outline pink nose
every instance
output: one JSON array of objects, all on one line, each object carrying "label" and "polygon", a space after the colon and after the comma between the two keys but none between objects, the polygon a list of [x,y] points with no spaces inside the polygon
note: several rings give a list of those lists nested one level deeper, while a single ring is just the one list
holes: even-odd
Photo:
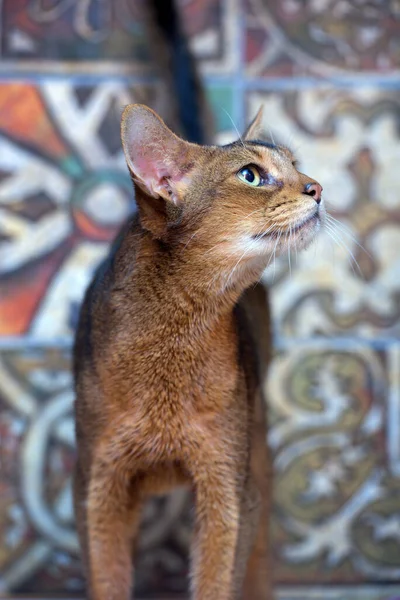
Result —
[{"label": "pink nose", "polygon": [[309,183],[305,185],[304,191],[303,193],[313,197],[316,203],[318,204],[321,202],[322,196],[322,191],[323,189],[321,185],[317,183]]}]

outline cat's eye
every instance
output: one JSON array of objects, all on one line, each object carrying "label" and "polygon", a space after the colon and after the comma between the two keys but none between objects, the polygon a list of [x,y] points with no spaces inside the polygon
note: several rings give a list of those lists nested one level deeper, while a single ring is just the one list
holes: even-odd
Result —
[{"label": "cat's eye", "polygon": [[237,177],[243,182],[254,187],[258,187],[261,183],[261,177],[256,167],[252,166],[253,165],[248,165],[240,170],[237,174]]}]

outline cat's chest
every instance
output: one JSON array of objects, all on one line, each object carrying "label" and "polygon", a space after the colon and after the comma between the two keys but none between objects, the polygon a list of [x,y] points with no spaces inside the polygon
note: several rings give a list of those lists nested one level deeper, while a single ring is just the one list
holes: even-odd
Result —
[{"label": "cat's chest", "polygon": [[249,394],[244,366],[241,362],[235,330],[226,330],[204,339],[179,337],[175,339],[171,336],[162,343],[154,337],[142,336],[134,340],[127,336],[123,343],[114,346],[105,365],[107,374],[103,379],[106,397],[112,397],[110,422],[123,423],[123,428],[127,433],[127,446],[139,444],[142,456],[151,456],[153,460],[180,460],[182,454],[209,441],[226,438],[226,430],[235,421],[235,430],[246,427],[248,415]]},{"label": "cat's chest", "polygon": [[123,407],[124,416],[123,421],[132,431],[132,440],[139,439],[143,454],[151,456],[153,460],[180,460],[185,453],[208,445],[211,449],[215,443],[228,442],[226,436],[232,428],[232,435],[228,437],[233,439],[239,430],[246,430],[249,412],[249,398],[243,369],[239,366],[225,364],[220,360],[219,364],[206,363],[201,365],[186,363],[186,372],[176,364],[168,370],[157,371],[150,377],[134,382],[126,396]]},{"label": "cat's chest", "polygon": [[182,342],[174,344],[165,345],[154,352],[149,352],[147,356],[143,355],[143,359],[135,370],[134,380],[136,384],[142,383],[146,390],[145,397],[159,405],[163,403],[167,404],[203,406],[209,402],[228,397],[237,393],[238,383],[242,374],[242,369],[237,359],[237,352],[234,345],[227,347],[221,343],[205,348],[197,348]]},{"label": "cat's chest", "polygon": [[217,410],[232,402],[242,389],[244,376],[238,350],[238,342],[234,332],[224,332],[204,340],[176,335],[162,341],[155,336],[142,336],[136,339],[130,338],[129,343],[115,344],[109,355],[107,372],[113,374],[112,379],[106,378],[110,394],[119,394],[119,403],[141,409],[142,414],[164,414],[169,418],[183,411],[203,412],[213,407]]}]

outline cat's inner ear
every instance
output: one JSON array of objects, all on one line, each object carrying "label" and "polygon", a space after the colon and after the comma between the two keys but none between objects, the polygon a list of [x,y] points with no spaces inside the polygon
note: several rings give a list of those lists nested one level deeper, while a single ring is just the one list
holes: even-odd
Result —
[{"label": "cat's inner ear", "polygon": [[255,117],[246,130],[242,137],[243,140],[255,140],[260,138],[263,131],[263,124],[262,126],[263,118],[263,106],[261,105]]},{"label": "cat's inner ear", "polygon": [[149,195],[156,198],[160,197],[177,205],[182,203],[186,187],[190,180],[190,170],[194,163],[190,159],[194,146],[176,136],[152,110],[143,105],[133,104],[126,107],[122,115],[121,130],[122,143],[128,166],[136,183]]}]

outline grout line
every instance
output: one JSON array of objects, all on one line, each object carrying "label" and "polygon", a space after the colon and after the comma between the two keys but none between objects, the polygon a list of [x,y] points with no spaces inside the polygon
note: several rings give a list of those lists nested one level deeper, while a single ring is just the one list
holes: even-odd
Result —
[{"label": "grout line", "polygon": [[297,76],[268,78],[250,78],[246,80],[246,87],[253,90],[263,89],[267,90],[282,89],[294,89],[299,87],[304,88],[314,87],[318,88],[325,87],[330,88],[330,87],[350,89],[362,87],[369,87],[367,88],[380,87],[390,89],[400,89],[400,77],[397,75],[389,79],[384,79],[377,76],[366,77],[362,75],[353,74],[349,75],[332,76],[327,78],[317,77]]},{"label": "grout line", "polygon": [[26,336],[0,337],[0,351],[9,350],[27,350],[37,348],[43,349],[57,347],[70,349],[73,344],[73,337],[51,338],[37,338],[27,334]]},{"label": "grout line", "polygon": [[111,73],[106,71],[97,73],[93,72],[71,73],[67,70],[63,70],[63,65],[61,65],[57,73],[36,73],[31,70],[21,71],[0,71],[0,83],[6,83],[9,81],[20,81],[39,84],[44,83],[62,81],[66,79],[73,84],[97,84],[109,82],[131,82],[140,85],[150,85],[159,83],[160,79],[156,74],[124,73],[123,71]]},{"label": "grout line", "polygon": [[[349,89],[362,87],[371,88],[376,87],[391,90],[396,90],[400,88],[400,78],[398,74],[386,77],[374,74],[368,75],[358,73],[335,75],[326,77],[302,76],[268,77],[264,78],[258,77],[247,77],[245,70],[245,31],[237,23],[238,32],[239,60],[236,70],[232,73],[210,74],[202,72],[202,79],[205,85],[220,84],[232,84],[239,92],[245,90],[277,90],[284,89],[334,87]],[[114,83],[134,83],[140,85],[153,85],[159,82],[158,75],[121,72],[108,73],[108,72],[71,73],[61,67],[58,73],[36,73],[31,70],[21,71],[0,71],[0,83],[23,81],[40,84],[44,83],[62,81],[66,79],[73,84],[99,84],[109,82]]]},{"label": "grout line", "polygon": [[356,335],[343,337],[338,336],[334,337],[329,336],[313,337],[287,337],[276,335],[273,340],[273,344],[276,349],[288,350],[292,347],[296,347],[304,345],[311,347],[318,347],[322,346],[328,348],[339,349],[343,349],[351,347],[357,347],[361,348],[366,347],[379,351],[383,351],[398,345],[398,338],[362,338]]}]

